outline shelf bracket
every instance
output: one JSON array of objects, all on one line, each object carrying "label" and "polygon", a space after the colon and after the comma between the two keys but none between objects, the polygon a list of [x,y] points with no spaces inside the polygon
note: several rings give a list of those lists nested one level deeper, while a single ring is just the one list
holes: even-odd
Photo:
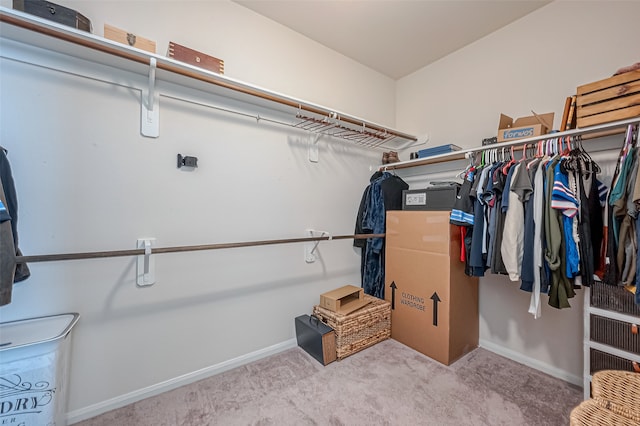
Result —
[{"label": "shelf bracket", "polygon": [[308,154],[309,161],[316,163],[319,161],[319,157],[318,142],[320,137],[320,133],[311,133],[309,141]]},{"label": "shelf bracket", "polygon": [[155,260],[152,256],[152,247],[156,242],[156,238],[137,239],[137,248],[141,248],[145,250],[144,255],[137,255],[137,269],[136,282],[139,287],[145,287],[155,284]]},{"label": "shelf bracket", "polygon": [[141,134],[146,137],[157,138],[159,137],[159,106],[158,95],[156,92],[156,71],[157,65],[155,57],[150,59],[148,90],[146,94],[142,92],[141,99]]}]

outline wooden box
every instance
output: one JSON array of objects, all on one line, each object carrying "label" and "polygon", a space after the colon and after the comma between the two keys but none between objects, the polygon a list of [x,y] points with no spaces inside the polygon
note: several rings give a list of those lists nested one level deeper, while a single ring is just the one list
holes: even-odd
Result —
[{"label": "wooden box", "polygon": [[336,336],[336,345],[337,359],[342,359],[390,337],[391,333],[391,307],[389,302],[365,294],[364,298],[369,303],[364,307],[348,314],[343,314],[331,311],[316,305],[313,310],[313,314],[330,327],[334,329]]},{"label": "wooden box", "polygon": [[584,127],[626,119],[640,116],[640,70],[621,74],[589,84],[577,87],[577,127]]},{"label": "wooden box", "polygon": [[59,23],[68,26],[88,32],[92,33],[92,25],[90,19],[73,9],[69,8],[44,0],[13,0],[13,8],[17,10]]},{"label": "wooden box", "polygon": [[173,42],[169,42],[168,56],[179,61],[221,74],[224,74],[224,61],[214,57]]},{"label": "wooden box", "polygon": [[104,23],[104,37],[111,40],[143,50],[156,54],[156,42],[126,31]]},{"label": "wooden box", "polygon": [[361,308],[370,302],[364,299],[364,291],[362,288],[350,285],[347,285],[320,295],[320,306],[328,310],[344,314],[347,314]]}]

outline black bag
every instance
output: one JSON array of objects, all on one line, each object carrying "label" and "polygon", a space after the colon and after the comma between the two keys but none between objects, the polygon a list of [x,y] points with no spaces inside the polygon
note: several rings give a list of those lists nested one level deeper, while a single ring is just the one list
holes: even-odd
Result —
[{"label": "black bag", "polygon": [[305,314],[295,318],[295,326],[298,345],[322,364],[326,365],[336,360],[337,357],[335,333],[333,329],[319,320],[316,316],[310,316]]}]

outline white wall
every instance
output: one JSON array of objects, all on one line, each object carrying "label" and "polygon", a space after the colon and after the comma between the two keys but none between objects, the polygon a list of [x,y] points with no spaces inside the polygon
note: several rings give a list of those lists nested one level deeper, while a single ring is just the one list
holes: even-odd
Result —
[{"label": "white wall", "polygon": [[[326,230],[334,234],[352,234],[360,198],[380,154],[337,141],[320,140],[320,163],[307,161],[307,134],[285,127],[268,124],[161,96],[159,139],[140,137],[140,92],[129,87],[144,87],[144,77],[73,59],[3,44],[1,61],[0,144],[7,148],[18,191],[20,246],[27,255],[135,248],[136,238],[157,237],[159,246],[169,246],[302,237],[305,227]],[[0,309],[2,321],[77,311],[82,317],[73,334],[69,411],[73,422],[146,395],[158,384],[284,343],[294,338],[294,316],[310,312],[320,293],[348,283],[359,284],[359,259],[349,240],[320,243],[320,261],[306,265],[301,244],[155,255],[157,283],[152,288],[136,289],[134,257],[30,264],[32,278],[15,286],[12,303]],[[67,2],[93,19],[95,33],[101,34],[103,21],[157,40],[163,51],[169,38],[205,51],[226,60],[226,75],[384,124],[394,124],[394,82],[231,2]],[[160,91],[223,106],[233,103],[165,83]],[[198,156],[200,166],[192,172],[175,168],[177,153]],[[90,79],[29,64],[30,60],[97,78]],[[250,112],[265,113],[245,105],[232,105]],[[13,54],[30,59],[24,63],[10,58]]]},{"label": "white wall", "polygon": [[[481,145],[482,138],[495,136],[500,112],[515,117],[531,115],[531,109],[538,113],[555,112],[555,128],[559,127],[565,97],[574,94],[577,86],[611,76],[619,68],[639,61],[637,18],[640,14],[640,2],[557,1],[397,82],[397,126],[408,132],[431,135],[428,147],[451,143],[467,148]],[[535,320],[527,312],[529,294],[519,290],[519,285],[501,276],[490,275],[480,280],[481,343],[485,346],[580,384],[582,372],[582,291],[571,301],[572,309],[559,311],[544,305],[542,319]],[[412,187],[421,187],[434,178],[451,177],[464,167],[464,162],[435,167],[416,169],[399,173],[406,177]],[[599,160],[611,172],[610,156],[603,154]],[[438,171],[434,177],[427,174]]]}]

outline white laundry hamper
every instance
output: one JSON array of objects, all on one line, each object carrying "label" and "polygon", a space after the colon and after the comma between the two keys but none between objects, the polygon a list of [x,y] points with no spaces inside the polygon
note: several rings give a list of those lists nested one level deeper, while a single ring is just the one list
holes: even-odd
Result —
[{"label": "white laundry hamper", "polygon": [[64,314],[0,323],[0,424],[27,426],[66,426],[66,411],[69,382],[69,355],[72,329],[79,319],[79,314],[75,313]]}]

